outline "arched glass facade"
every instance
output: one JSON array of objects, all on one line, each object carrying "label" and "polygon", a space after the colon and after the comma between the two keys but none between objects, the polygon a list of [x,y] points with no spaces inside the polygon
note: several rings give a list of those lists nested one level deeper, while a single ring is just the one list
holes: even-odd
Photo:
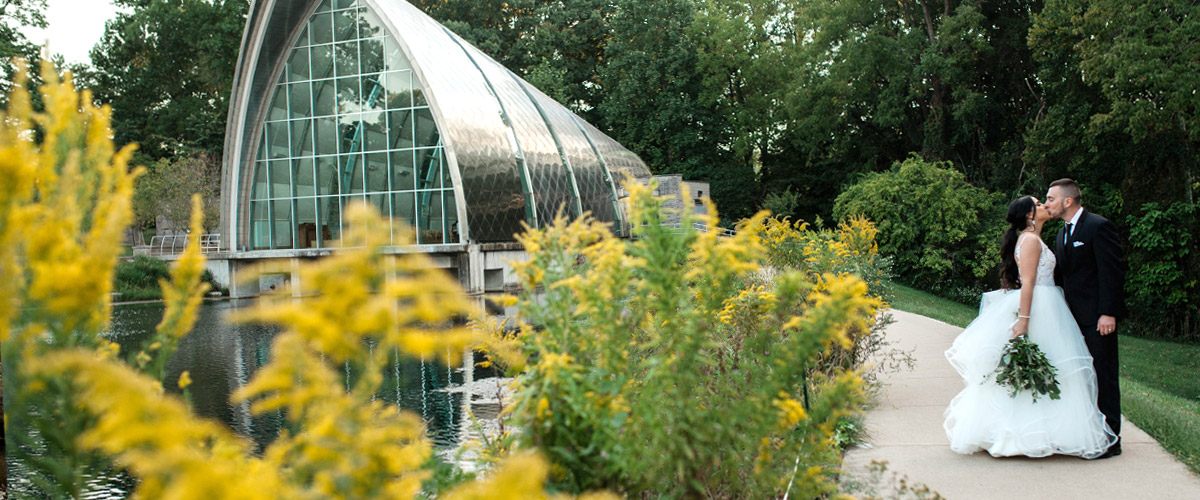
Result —
[{"label": "arched glass facade", "polygon": [[415,241],[419,244],[459,243],[455,195],[439,131],[411,65],[374,12],[354,0],[324,0],[309,19],[287,57],[286,67],[275,85],[257,146],[250,199],[249,236],[251,250],[341,247],[341,215],[348,203],[367,200],[392,219],[392,242]]}]

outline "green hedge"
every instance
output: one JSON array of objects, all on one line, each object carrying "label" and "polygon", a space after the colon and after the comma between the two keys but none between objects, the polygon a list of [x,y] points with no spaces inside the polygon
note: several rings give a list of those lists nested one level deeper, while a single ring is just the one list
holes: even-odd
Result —
[{"label": "green hedge", "polygon": [[890,171],[869,174],[837,196],[834,208],[834,216],[840,220],[855,215],[864,215],[878,225],[880,252],[894,258],[896,275],[906,283],[964,302],[976,302],[979,292],[996,286],[995,270],[999,260],[999,249],[1006,198],[971,185],[949,162],[928,162],[915,154],[902,162],[895,163]]}]

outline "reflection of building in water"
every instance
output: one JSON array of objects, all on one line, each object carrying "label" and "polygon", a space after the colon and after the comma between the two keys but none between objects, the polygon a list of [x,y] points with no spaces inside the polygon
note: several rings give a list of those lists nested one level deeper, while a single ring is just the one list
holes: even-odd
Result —
[{"label": "reflection of building in water", "polygon": [[[277,411],[252,416],[248,403],[230,403],[230,395],[249,381],[259,369],[270,361],[271,345],[280,328],[258,324],[230,324],[226,319],[227,314],[247,302],[233,301],[206,304],[201,308],[193,331],[183,338],[169,365],[164,387],[175,388],[181,371],[189,371],[193,382],[188,391],[197,415],[222,421],[240,434],[252,438],[261,450],[277,436],[285,424],[283,414]],[[449,446],[456,442],[465,421],[463,393],[445,391],[461,384],[473,376],[473,360],[464,360],[463,365],[452,368],[440,362],[400,356],[394,351],[389,357],[378,398],[422,416],[436,445]],[[153,333],[156,325],[162,318],[163,304],[121,305],[114,310],[111,338],[122,345],[121,352],[136,352]],[[349,387],[359,374],[346,371],[344,381]]]},{"label": "reflection of building in water", "polygon": [[399,0],[298,0],[254,2],[249,13],[231,100],[223,167],[220,251],[212,257],[215,274],[233,282],[234,296],[251,296],[291,276],[269,276],[248,285],[236,283],[239,274],[253,273],[263,262],[321,256],[342,247],[342,214],[351,202],[370,202],[389,219],[390,251],[431,253],[438,265],[454,272],[471,293],[500,290],[513,279],[506,260],[524,257],[513,237],[525,224],[540,228],[560,210],[570,218],[588,212],[624,235],[628,230],[618,186],[625,174],[646,180],[650,172],[637,156],[409,4]]}]

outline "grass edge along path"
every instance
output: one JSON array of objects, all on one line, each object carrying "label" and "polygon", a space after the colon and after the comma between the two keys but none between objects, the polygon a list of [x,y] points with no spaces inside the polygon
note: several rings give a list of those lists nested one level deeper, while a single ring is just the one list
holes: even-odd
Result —
[{"label": "grass edge along path", "polygon": [[[1190,345],[1152,339],[1121,336],[1122,389],[1122,406],[1124,416],[1156,440],[1194,473],[1200,475],[1200,400],[1192,400],[1172,393],[1152,381],[1139,380],[1125,372],[1129,364],[1141,364],[1148,360],[1134,359],[1139,356],[1148,356],[1155,351],[1170,351],[1182,348],[1196,351],[1200,357],[1200,345]],[[895,309],[920,315],[961,327],[968,325],[977,315],[978,309],[896,283],[891,283],[892,296],[890,304]],[[1174,372],[1181,376],[1196,376],[1194,367],[1178,366]],[[1137,349],[1124,348],[1129,344],[1137,344]]]}]

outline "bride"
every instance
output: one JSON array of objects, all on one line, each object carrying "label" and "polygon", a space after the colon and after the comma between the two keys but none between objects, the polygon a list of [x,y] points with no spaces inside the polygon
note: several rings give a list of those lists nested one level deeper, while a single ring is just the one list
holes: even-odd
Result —
[{"label": "bride", "polygon": [[[967,384],[944,412],[944,426],[953,451],[966,455],[984,449],[993,456],[1023,456],[1040,457],[1056,454],[1095,458],[1103,454],[1117,440],[1096,405],[1097,385],[1092,359],[1064,298],[1063,291],[1054,282],[1055,255],[1038,236],[1042,225],[1052,217],[1033,197],[1027,196],[1013,201],[1009,206],[1007,220],[1011,225],[1004,235],[1000,267],[1003,289],[985,294],[979,315],[956,339],[945,355]],[[996,384],[994,373],[1007,341],[1023,334],[1038,345],[1056,369],[1062,398],[1055,400],[1042,396],[1035,401],[1028,390],[1011,397],[1009,388]]]}]

